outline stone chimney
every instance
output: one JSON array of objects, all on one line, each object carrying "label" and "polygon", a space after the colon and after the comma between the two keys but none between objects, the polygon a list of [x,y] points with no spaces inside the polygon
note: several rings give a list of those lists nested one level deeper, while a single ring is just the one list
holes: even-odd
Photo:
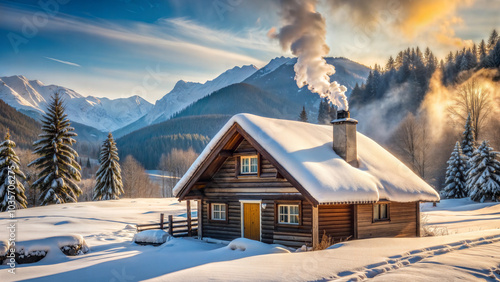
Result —
[{"label": "stone chimney", "polygon": [[348,163],[355,167],[358,167],[357,147],[356,134],[356,126],[358,121],[350,118],[350,114],[349,111],[341,110],[337,112],[337,119],[330,122],[333,126],[333,150]]}]

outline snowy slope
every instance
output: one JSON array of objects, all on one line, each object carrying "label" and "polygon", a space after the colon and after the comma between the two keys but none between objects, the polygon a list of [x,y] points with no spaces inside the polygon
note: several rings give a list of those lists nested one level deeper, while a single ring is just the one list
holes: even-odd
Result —
[{"label": "snowy slope", "polygon": [[107,98],[99,98],[92,96],[85,97],[74,91],[64,87],[53,85],[45,85],[41,82],[37,80],[29,80],[23,76],[11,76],[9,77],[0,77],[0,98],[14,108],[35,118],[39,118],[40,114],[44,113],[47,103],[52,95],[57,92],[61,94],[66,104],[66,112],[70,120],[105,131],[111,131],[117,129],[135,121],[146,114],[154,106],[140,97],[136,96],[111,100]]},{"label": "snowy slope", "polygon": [[145,118],[146,124],[157,123],[169,119],[171,115],[180,111],[195,102],[211,93],[229,85],[240,82],[244,80],[254,73],[258,69],[253,65],[246,65],[241,67],[235,67],[232,69],[226,71],[213,80],[210,80],[204,83],[188,82],[181,80],[177,82],[173,89],[162,98],[156,102],[154,107],[151,111]]},{"label": "snowy slope", "polygon": [[265,66],[260,69],[251,76],[255,77],[261,77],[272,72],[282,65],[292,60],[291,58],[280,56],[282,57],[277,57],[273,59]]},{"label": "snowy slope", "polygon": [[[380,281],[455,281],[461,279],[467,281],[483,280],[490,281],[498,280],[500,257],[500,204],[474,204],[468,200],[446,200],[434,207],[427,205],[423,208],[423,216],[437,212],[447,212],[451,222],[481,223],[481,218],[470,221],[469,212],[490,215],[482,230],[451,235],[419,238],[380,238],[349,241],[337,244],[326,250],[310,252],[290,252],[276,245],[269,245],[245,239],[236,239],[230,245],[214,244],[188,238],[176,238],[158,247],[136,245],[131,243],[135,230],[131,224],[158,221],[159,213],[171,214],[179,218],[185,215],[185,205],[172,198],[160,199],[132,199],[64,204],[18,210],[16,216],[18,227],[17,240],[20,245],[29,240],[37,240],[42,244],[47,238],[80,234],[90,247],[90,252],[76,257],[47,257],[36,263],[17,265],[16,275],[7,274],[8,265],[0,265],[1,281],[26,281],[32,279],[39,281],[141,281],[150,279],[154,281],[327,281],[331,280],[356,281],[374,278]],[[8,213],[0,213],[0,228],[6,229],[8,222]],[[437,224],[431,219],[428,224]]]}]

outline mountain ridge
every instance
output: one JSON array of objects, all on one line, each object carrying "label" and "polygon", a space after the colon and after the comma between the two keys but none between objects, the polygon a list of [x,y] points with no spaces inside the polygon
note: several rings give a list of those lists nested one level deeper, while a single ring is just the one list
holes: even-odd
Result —
[{"label": "mountain ridge", "polygon": [[56,92],[61,94],[66,104],[68,117],[71,121],[93,127],[104,132],[111,131],[119,128],[131,123],[143,116],[151,109],[153,105],[137,95],[126,98],[113,99],[90,96],[85,97],[73,90],[62,86],[54,85],[46,85],[38,80],[30,80],[22,75],[16,75],[14,76],[0,77],[0,98],[5,102],[19,111],[37,119],[43,114],[50,98]]}]

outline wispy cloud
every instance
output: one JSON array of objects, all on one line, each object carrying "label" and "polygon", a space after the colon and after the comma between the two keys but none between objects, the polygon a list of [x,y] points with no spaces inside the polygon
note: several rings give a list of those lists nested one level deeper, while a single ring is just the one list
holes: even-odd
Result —
[{"label": "wispy cloud", "polygon": [[44,57],[44,58],[54,61],[64,64],[78,67],[81,67],[81,65],[77,64],[72,62],[66,61],[61,60],[49,57]]},{"label": "wispy cloud", "polygon": [[[131,21],[124,21],[119,24],[79,17],[60,13],[45,26],[43,30],[50,33],[67,32],[83,34],[103,39],[110,43],[119,44],[121,49],[137,54],[144,54],[148,56],[157,56],[162,60],[171,60],[188,63],[192,62],[210,64],[222,63],[235,65],[252,64],[262,65],[266,62],[254,56],[255,51],[272,52],[271,42],[266,43],[261,40],[256,40],[254,32],[241,32],[244,36],[226,31],[214,29],[181,19],[166,20],[160,20],[154,23],[147,23]],[[23,25],[22,19],[30,15],[29,11],[9,7],[5,7],[6,11],[4,20],[0,20],[0,26],[14,27]],[[274,56],[280,51],[276,47]],[[201,29],[196,32],[197,27]]]}]

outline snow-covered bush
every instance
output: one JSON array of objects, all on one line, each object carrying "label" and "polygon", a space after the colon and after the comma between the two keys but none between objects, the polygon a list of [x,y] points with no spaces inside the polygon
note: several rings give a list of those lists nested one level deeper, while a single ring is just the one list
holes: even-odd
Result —
[{"label": "snow-covered bush", "polygon": [[15,249],[15,259],[18,264],[33,263],[39,261],[48,256],[55,257],[63,255],[73,256],[86,254],[90,250],[88,245],[81,235],[69,235],[67,236],[58,236],[35,240],[16,242]]}]

